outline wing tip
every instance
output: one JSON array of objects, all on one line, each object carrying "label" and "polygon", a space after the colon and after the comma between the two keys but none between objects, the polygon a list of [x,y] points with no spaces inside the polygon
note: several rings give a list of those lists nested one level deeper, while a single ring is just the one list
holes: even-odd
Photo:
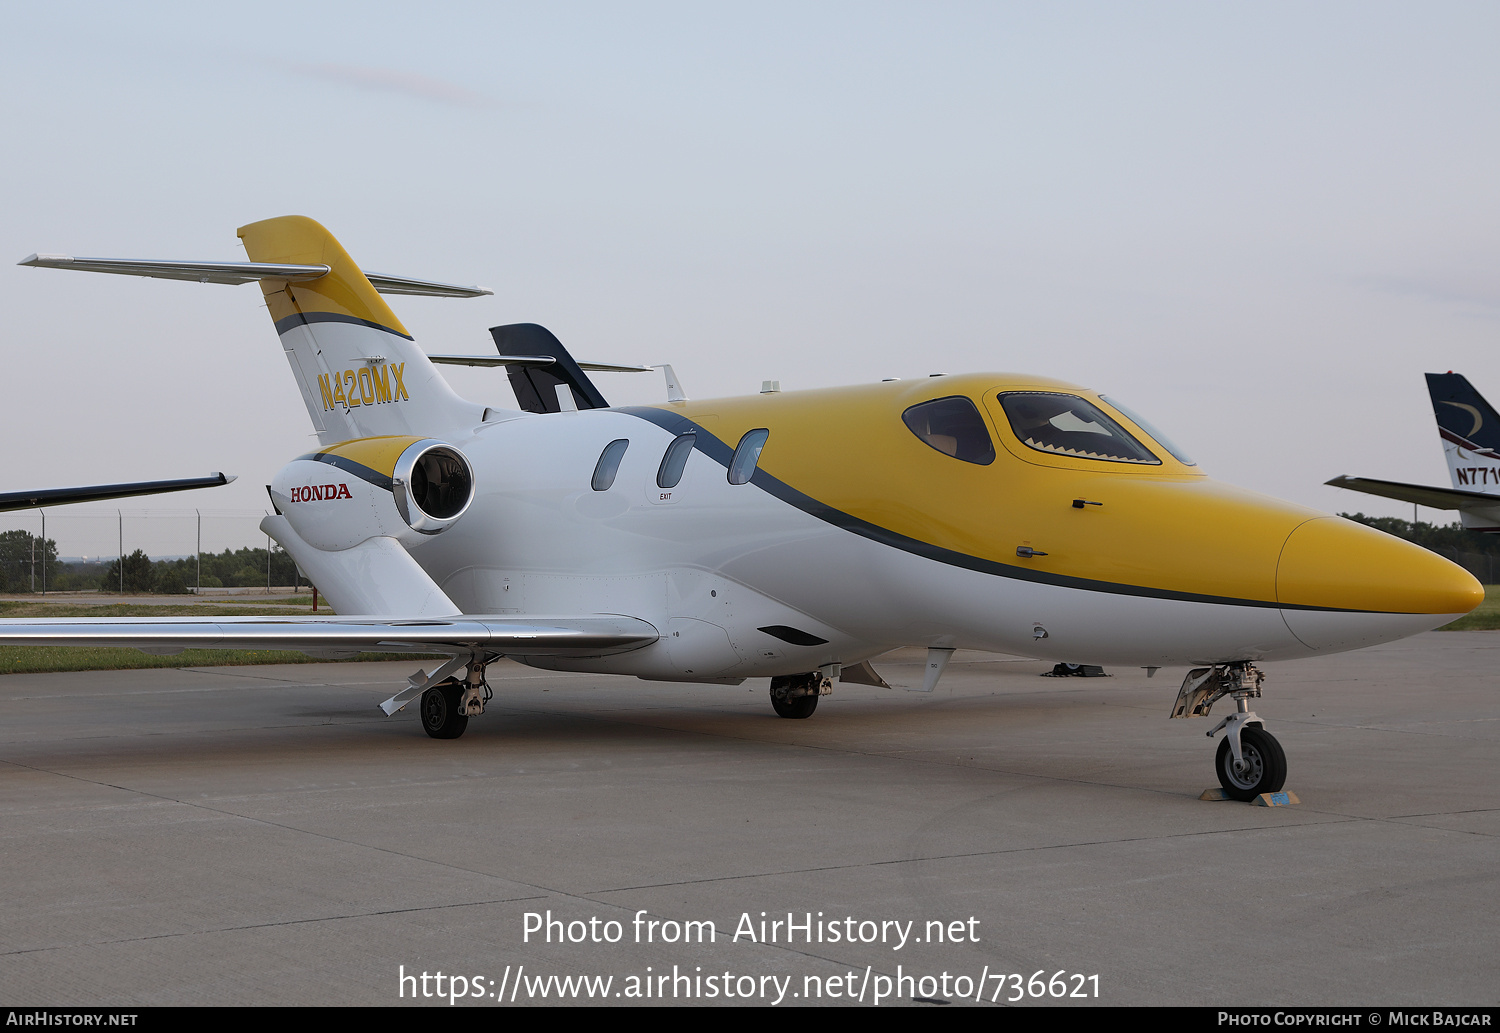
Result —
[{"label": "wing tip", "polygon": [[55,254],[33,253],[16,264],[20,266],[43,267],[71,263],[75,260],[72,255]]}]

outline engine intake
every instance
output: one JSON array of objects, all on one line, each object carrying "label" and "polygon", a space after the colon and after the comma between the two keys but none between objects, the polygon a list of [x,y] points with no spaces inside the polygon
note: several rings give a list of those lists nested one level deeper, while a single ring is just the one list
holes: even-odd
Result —
[{"label": "engine intake", "polygon": [[465,457],[453,447],[439,442],[419,442],[401,454],[395,466],[392,479],[392,491],[398,512],[411,528],[425,534],[436,534],[451,526],[466,511],[474,496],[474,481],[471,468]]}]

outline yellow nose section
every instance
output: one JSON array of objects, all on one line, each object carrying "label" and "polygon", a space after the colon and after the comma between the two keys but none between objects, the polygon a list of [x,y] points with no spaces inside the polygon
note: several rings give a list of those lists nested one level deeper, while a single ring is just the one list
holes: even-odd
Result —
[{"label": "yellow nose section", "polygon": [[1475,608],[1484,598],[1483,586],[1465,570],[1432,552],[1369,527],[1338,517],[1321,517],[1301,523],[1287,538],[1277,568],[1277,598],[1281,604],[1388,613],[1427,614],[1463,614]]}]

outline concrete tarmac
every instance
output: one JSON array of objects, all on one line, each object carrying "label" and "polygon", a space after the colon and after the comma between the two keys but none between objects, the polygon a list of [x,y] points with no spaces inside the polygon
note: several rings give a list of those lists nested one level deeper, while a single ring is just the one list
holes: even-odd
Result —
[{"label": "concrete tarmac", "polygon": [[[1039,662],[960,652],[932,695],[843,684],[807,721],[776,719],[762,679],[731,688],[548,673],[502,661],[490,668],[496,699],[458,741],[429,740],[411,710],[388,720],[376,708],[417,664],[300,665],[0,677],[0,993],[5,1005],[343,1004],[457,1006],[572,1002],[734,1004],[910,1004],[918,998],[1057,1005],[1495,1005],[1500,999],[1500,749],[1500,632],[1447,632],[1320,660],[1270,664],[1258,711],[1284,745],[1299,806],[1271,808],[1197,799],[1215,781],[1209,721],[1167,721],[1182,671],[1113,670],[1111,679],[1043,679]],[[892,683],[919,684],[923,654],[907,650],[875,664]]]}]

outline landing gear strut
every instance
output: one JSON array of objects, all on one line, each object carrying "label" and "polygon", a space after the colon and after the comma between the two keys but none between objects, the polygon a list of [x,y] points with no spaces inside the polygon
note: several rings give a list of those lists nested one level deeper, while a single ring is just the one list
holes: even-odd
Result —
[{"label": "landing gear strut", "polygon": [[814,713],[820,696],[832,693],[832,681],[822,670],[798,675],[772,677],[770,685],[770,696],[773,709],[780,718],[805,719]]},{"label": "landing gear strut", "polygon": [[1215,767],[1220,784],[1231,799],[1249,802],[1261,794],[1279,792],[1284,785],[1287,769],[1285,754],[1279,742],[1265,729],[1262,720],[1248,707],[1248,701],[1261,695],[1260,687],[1265,675],[1249,662],[1235,662],[1191,670],[1182,684],[1171,718],[1207,717],[1213,704],[1227,695],[1235,700],[1236,712],[1227,716],[1206,733],[1211,739],[1222,729],[1226,734],[1217,751]]}]

